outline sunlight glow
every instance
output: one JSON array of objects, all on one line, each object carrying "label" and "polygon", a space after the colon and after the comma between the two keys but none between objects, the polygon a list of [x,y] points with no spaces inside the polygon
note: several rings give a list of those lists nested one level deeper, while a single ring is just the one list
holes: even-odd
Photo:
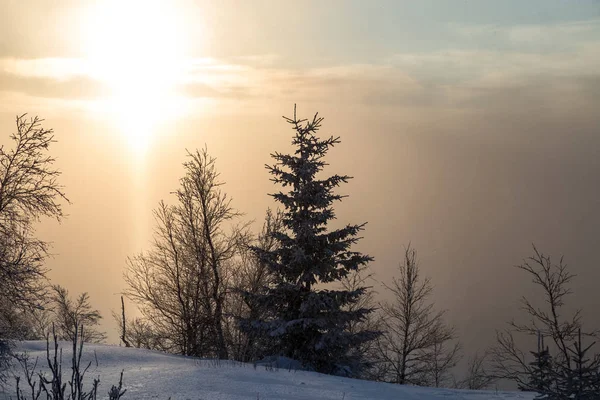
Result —
[{"label": "sunlight glow", "polygon": [[177,115],[181,108],[182,99],[177,95],[176,87],[184,71],[187,47],[181,21],[181,12],[171,2],[147,0],[129,0],[121,1],[110,0],[99,2],[88,10],[82,39],[90,66],[91,74],[106,84],[112,95],[99,105],[99,110],[109,115],[132,150],[138,153],[143,153],[149,145],[155,134],[157,125]]}]

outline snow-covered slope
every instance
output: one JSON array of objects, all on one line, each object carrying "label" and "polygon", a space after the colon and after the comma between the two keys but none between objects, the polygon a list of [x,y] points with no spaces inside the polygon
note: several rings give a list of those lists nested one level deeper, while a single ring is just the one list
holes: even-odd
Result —
[{"label": "snow-covered slope", "polygon": [[[283,399],[296,400],[356,400],[379,399],[383,400],[414,399],[432,400],[437,399],[455,400],[462,399],[476,400],[493,399],[533,399],[533,395],[520,392],[466,391],[412,387],[372,382],[336,377],[309,372],[278,369],[268,371],[263,367],[254,368],[252,364],[243,364],[223,361],[219,363],[209,360],[200,360],[146,350],[102,345],[85,345],[83,359],[94,362],[88,375],[89,379],[101,375],[100,391],[104,397],[111,385],[117,383],[120,372],[124,369],[124,385],[127,390],[123,400],[134,399],[212,400],[254,399],[267,400]],[[32,357],[40,357],[38,365],[45,365],[45,342],[23,342],[19,349],[28,351]],[[70,358],[69,343],[60,343],[63,349],[63,368],[66,376],[70,371]],[[93,353],[99,362],[97,368]]]}]

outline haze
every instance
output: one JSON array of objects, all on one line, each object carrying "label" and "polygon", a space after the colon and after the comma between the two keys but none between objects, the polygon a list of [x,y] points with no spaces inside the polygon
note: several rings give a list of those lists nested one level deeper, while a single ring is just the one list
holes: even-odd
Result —
[{"label": "haze", "polygon": [[318,111],[325,118],[323,134],[341,135],[342,143],[331,152],[331,171],[356,177],[341,190],[351,196],[337,207],[339,222],[369,222],[358,249],[376,257],[371,267],[379,282],[391,278],[408,242],[417,250],[423,271],[433,279],[436,305],[449,310],[449,322],[456,324],[461,341],[474,350],[491,344],[496,330],[517,313],[519,296],[530,294],[527,279],[513,266],[531,254],[531,243],[557,258],[562,254],[577,276],[571,305],[584,307],[584,316],[598,309],[600,198],[600,4],[596,1],[303,1],[239,1],[109,2],[0,0],[0,144],[7,143],[17,114],[40,115],[59,140],[53,148],[71,204],[64,222],[41,221],[39,235],[53,242],[50,278],[76,293],[86,290],[102,313],[110,344],[119,340],[110,312],[118,308],[125,258],[147,248],[153,229],[152,209],[177,188],[186,151],[206,146],[214,157],[234,206],[259,224],[275,190],[264,167],[271,152],[288,150],[291,132],[280,116],[290,115],[296,102],[300,115],[307,117]]}]

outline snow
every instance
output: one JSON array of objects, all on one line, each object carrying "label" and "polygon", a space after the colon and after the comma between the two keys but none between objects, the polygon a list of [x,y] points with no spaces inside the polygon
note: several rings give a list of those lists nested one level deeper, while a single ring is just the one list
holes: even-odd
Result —
[{"label": "snow", "polygon": [[[82,362],[92,361],[92,366],[86,377],[90,379],[101,375],[100,392],[104,399],[111,385],[117,384],[120,372],[124,369],[124,387],[128,390],[122,400],[142,399],[203,400],[229,400],[248,399],[273,400],[277,399],[296,400],[401,400],[417,399],[428,400],[440,399],[453,400],[521,399],[530,400],[534,398],[534,394],[518,392],[472,391],[414,387],[365,381],[325,375],[312,372],[283,369],[273,369],[230,361],[204,360],[166,354],[154,351],[105,345],[91,345],[85,344]],[[19,344],[19,350],[28,352],[32,358],[39,357],[38,365],[45,365],[45,342],[32,341]],[[70,343],[60,342],[63,352],[63,373],[66,381],[70,373]],[[5,396],[14,395],[14,389],[8,389]],[[94,354],[99,362],[97,367]]]}]

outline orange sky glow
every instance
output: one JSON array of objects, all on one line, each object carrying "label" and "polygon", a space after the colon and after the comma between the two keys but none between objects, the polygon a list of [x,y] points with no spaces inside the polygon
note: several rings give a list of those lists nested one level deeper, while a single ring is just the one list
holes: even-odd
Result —
[{"label": "orange sky glow", "polygon": [[[153,229],[152,211],[161,199],[170,201],[182,171],[186,151],[208,146],[234,205],[258,229],[267,207],[276,205],[267,194],[276,191],[264,167],[273,152],[290,150],[290,129],[280,116],[291,114],[295,103],[301,116],[324,115],[323,134],[341,136],[342,143],[331,152],[330,172],[352,175],[354,179],[340,191],[350,195],[337,208],[339,223],[369,221],[358,249],[376,257],[371,267],[380,282],[390,278],[405,245],[411,241],[434,285],[436,301],[448,308],[463,340],[485,346],[500,322],[509,319],[527,282],[514,283],[519,272],[512,267],[530,254],[531,242],[556,257],[563,253],[575,272],[586,277],[576,282],[579,304],[591,310],[600,307],[600,298],[592,295],[600,275],[600,256],[596,250],[600,217],[600,112],[600,8],[596,1],[581,2],[582,9],[564,8],[560,1],[504,2],[465,1],[468,11],[443,1],[322,2],[164,1],[80,1],[48,2],[0,0],[0,144],[8,144],[16,114],[40,115],[57,136],[53,149],[70,204],[64,222],[41,221],[38,234],[53,243],[50,278],[75,292],[87,291],[103,315],[111,344],[119,341],[110,311],[118,308],[125,259],[147,248]],[[471,330],[475,322],[486,335]]]}]

